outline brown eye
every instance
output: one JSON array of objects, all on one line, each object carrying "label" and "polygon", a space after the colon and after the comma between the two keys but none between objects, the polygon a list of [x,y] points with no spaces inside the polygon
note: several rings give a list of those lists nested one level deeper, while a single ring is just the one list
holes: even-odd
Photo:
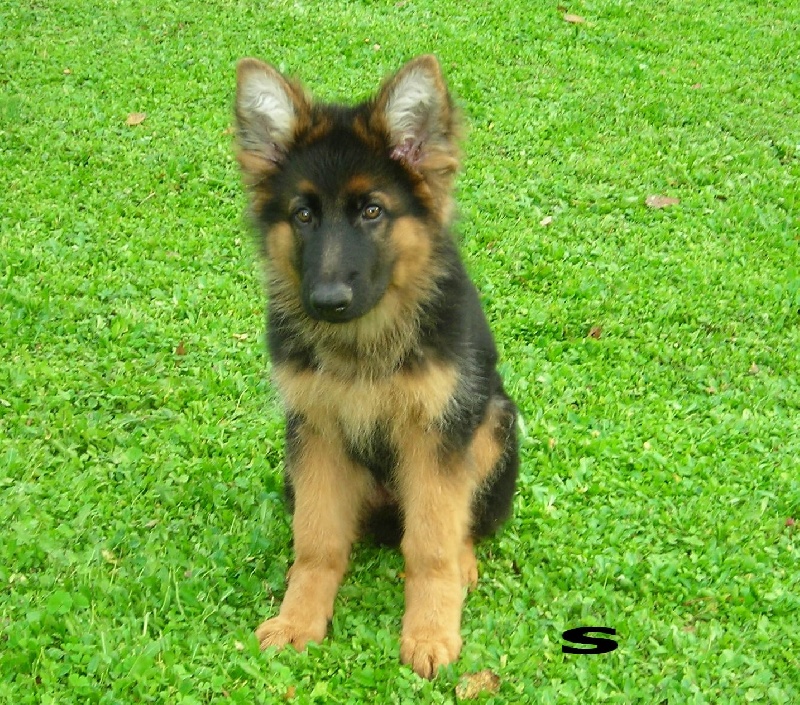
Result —
[{"label": "brown eye", "polygon": [[362,218],[369,220],[375,220],[381,216],[383,212],[381,207],[375,204],[370,204],[365,207],[362,211]]},{"label": "brown eye", "polygon": [[311,222],[313,217],[309,208],[301,207],[294,212],[294,217],[299,223],[303,224],[307,224]]}]

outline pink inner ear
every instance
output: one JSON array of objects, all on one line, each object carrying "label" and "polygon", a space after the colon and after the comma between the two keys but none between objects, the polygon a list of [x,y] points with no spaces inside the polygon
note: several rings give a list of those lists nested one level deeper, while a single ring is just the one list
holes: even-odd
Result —
[{"label": "pink inner ear", "polygon": [[392,159],[405,162],[411,166],[417,166],[421,160],[422,154],[422,143],[411,138],[408,138],[400,144],[395,146],[390,155]]}]

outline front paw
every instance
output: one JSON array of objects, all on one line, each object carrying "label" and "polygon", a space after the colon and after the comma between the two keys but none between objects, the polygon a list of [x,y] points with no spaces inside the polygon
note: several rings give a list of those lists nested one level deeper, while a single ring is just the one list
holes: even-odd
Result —
[{"label": "front paw", "polygon": [[324,638],[327,628],[327,624],[303,623],[299,620],[290,620],[279,615],[263,622],[257,629],[255,633],[260,643],[261,650],[271,647],[276,647],[280,649],[287,645],[292,645],[297,651],[302,651],[309,641],[320,642]]},{"label": "front paw", "polygon": [[440,666],[445,666],[458,658],[463,643],[458,633],[436,632],[432,630],[425,630],[415,633],[404,635],[401,640],[401,662],[410,665],[419,676],[429,679],[434,678]]}]

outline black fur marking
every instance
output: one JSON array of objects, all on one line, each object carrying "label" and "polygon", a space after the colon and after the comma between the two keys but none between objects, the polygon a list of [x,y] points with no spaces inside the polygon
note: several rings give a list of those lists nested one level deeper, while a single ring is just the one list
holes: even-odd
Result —
[{"label": "black fur marking", "polygon": [[[287,463],[286,468],[294,460],[296,460],[299,449],[299,435],[301,426],[303,422],[302,415],[289,413],[286,417],[285,436],[285,443]],[[284,473],[284,491],[288,507],[291,513],[294,511],[295,500],[294,489],[291,479],[286,471]]]},{"label": "black fur marking", "polygon": [[377,424],[366,441],[357,445],[346,441],[345,449],[352,460],[367,468],[377,483],[387,486],[392,483],[397,464],[397,451],[390,442],[385,428]]},{"label": "black fur marking", "polygon": [[403,536],[403,520],[401,512],[397,504],[392,503],[383,505],[371,512],[363,523],[364,534],[370,537],[378,545],[399,546]]}]

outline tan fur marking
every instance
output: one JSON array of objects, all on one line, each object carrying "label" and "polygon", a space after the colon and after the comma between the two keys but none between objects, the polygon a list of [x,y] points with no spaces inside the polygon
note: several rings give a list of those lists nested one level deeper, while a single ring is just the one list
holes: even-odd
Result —
[{"label": "tan fur marking", "polygon": [[416,673],[425,678],[433,678],[439,667],[456,660],[461,650],[460,622],[463,599],[463,568],[467,569],[467,579],[471,580],[468,563],[464,556],[475,477],[466,461],[454,461],[447,467],[439,467],[436,435],[430,432],[425,434],[407,434],[400,449],[401,465],[398,472],[399,493],[405,519],[405,532],[401,547],[406,563],[406,605],[401,640],[401,660],[411,665]]},{"label": "tan fur marking", "polygon": [[256,152],[239,150],[236,157],[240,167],[245,185],[249,188],[256,186],[263,178],[275,168],[275,164]]},{"label": "tan fur marking", "polygon": [[492,402],[483,421],[474,433],[470,446],[470,450],[478,476],[478,481],[481,482],[488,478],[496,467],[504,450],[503,446],[497,437],[497,431],[500,421],[499,417],[501,412],[496,403]]},{"label": "tan fur marking", "polygon": [[290,469],[295,492],[295,510],[293,522],[295,561],[288,575],[288,587],[278,616],[263,622],[256,631],[262,649],[271,646],[282,647],[288,644],[302,650],[308,641],[321,641],[327,630],[327,625],[332,615],[335,596],[346,569],[352,544],[356,537],[362,510],[372,489],[372,481],[367,472],[350,462],[341,446],[328,439],[305,432],[301,440],[302,452]]},{"label": "tan fur marking", "polygon": [[303,134],[299,135],[300,140],[305,144],[310,144],[323,138],[333,129],[333,121],[331,116],[320,110],[314,110],[310,116],[310,121]]},{"label": "tan fur marking", "polygon": [[349,180],[342,191],[345,197],[364,197],[368,196],[391,211],[397,207],[397,200],[385,192],[380,190],[377,185],[371,177],[367,175],[356,175]]},{"label": "tan fur marking", "polygon": [[[395,410],[395,417],[403,418],[402,407],[409,407],[412,411],[409,421],[417,419],[424,425],[428,425],[443,417],[453,397],[458,381],[458,372],[456,368],[450,365],[430,362],[422,370],[411,373],[404,373],[397,376],[397,388],[399,393],[397,397],[399,404]],[[416,409],[421,410],[417,415]]]},{"label": "tan fur marking", "polygon": [[399,372],[386,378],[374,380],[360,378],[344,379],[323,370],[298,372],[290,365],[275,365],[273,375],[287,409],[303,414],[320,432],[329,429],[332,434],[338,433],[339,424],[354,442],[362,441],[372,430],[376,422],[384,422],[393,427],[402,428],[410,424],[424,428],[430,426],[443,415],[454,393],[458,380],[457,370],[452,366],[439,363],[429,363],[420,370],[412,372]]},{"label": "tan fur marking", "polygon": [[291,226],[287,223],[283,222],[277,224],[266,233],[266,238],[268,262],[268,266],[276,271],[281,278],[289,282],[296,287],[299,286],[299,276],[293,264],[294,248],[294,237]]},{"label": "tan fur marking", "polygon": [[314,183],[307,179],[301,179],[297,184],[296,188],[297,192],[304,194],[314,194],[318,191]]},{"label": "tan fur marking", "polygon": [[[375,132],[372,125],[367,122],[360,114],[353,122],[352,127],[354,134],[366,144],[370,148],[375,151],[379,151],[385,148],[384,140],[386,132]],[[371,116],[370,120],[374,119]]]},{"label": "tan fur marking", "polygon": [[344,190],[346,193],[357,194],[361,194],[368,193],[374,190],[375,186],[375,181],[369,176],[365,174],[357,174],[346,183]]},{"label": "tan fur marking", "polygon": [[455,171],[458,167],[458,159],[452,155],[447,153],[431,154],[426,163],[425,181],[417,189],[422,198],[431,203],[439,224],[446,227],[452,220],[455,208],[452,192]]},{"label": "tan fur marking", "polygon": [[432,284],[431,280],[430,263],[432,245],[429,234],[417,220],[411,217],[404,217],[397,220],[391,233],[391,240],[395,250],[396,260],[392,276],[391,285],[401,289],[411,289],[411,293],[417,293],[430,288]]},{"label": "tan fur marking", "polygon": [[384,207],[391,211],[398,208],[398,200],[387,193],[376,189],[372,193],[377,200],[384,205]]}]

